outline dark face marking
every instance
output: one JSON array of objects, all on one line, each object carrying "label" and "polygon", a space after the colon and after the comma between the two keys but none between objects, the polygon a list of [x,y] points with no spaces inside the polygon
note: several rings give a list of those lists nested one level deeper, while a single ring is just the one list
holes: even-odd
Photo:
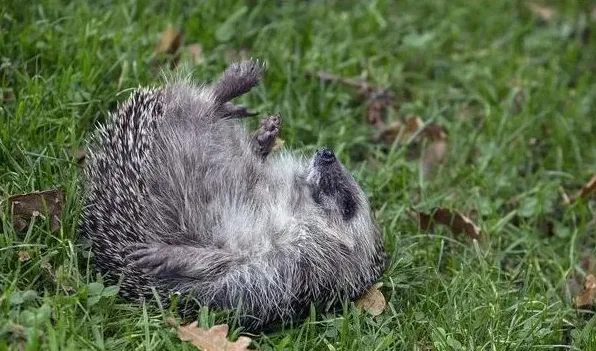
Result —
[{"label": "dark face marking", "polygon": [[341,214],[344,220],[349,220],[355,215],[358,208],[358,203],[356,197],[355,183],[352,177],[343,168],[331,150],[327,149],[323,149],[317,151],[314,157],[314,166],[319,173],[319,181],[318,185],[311,188],[311,192],[313,199],[317,204],[322,205],[327,202],[333,202]]}]

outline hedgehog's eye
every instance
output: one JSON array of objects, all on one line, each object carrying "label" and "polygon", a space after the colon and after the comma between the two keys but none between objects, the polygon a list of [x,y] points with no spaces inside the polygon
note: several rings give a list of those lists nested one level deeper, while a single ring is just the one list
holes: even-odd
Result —
[{"label": "hedgehog's eye", "polygon": [[337,203],[341,213],[344,220],[348,220],[354,217],[357,211],[357,207],[358,205],[353,194],[347,191],[340,193],[337,199]]},{"label": "hedgehog's eye", "polygon": [[312,198],[315,203],[327,211],[339,212],[343,220],[349,220],[357,213],[358,204],[355,196],[349,188],[349,187],[340,186],[330,187],[310,186],[310,193]]},{"label": "hedgehog's eye", "polygon": [[310,192],[311,196],[315,203],[319,204],[320,205],[322,201],[320,188],[318,187],[312,187],[311,185],[310,190]]}]

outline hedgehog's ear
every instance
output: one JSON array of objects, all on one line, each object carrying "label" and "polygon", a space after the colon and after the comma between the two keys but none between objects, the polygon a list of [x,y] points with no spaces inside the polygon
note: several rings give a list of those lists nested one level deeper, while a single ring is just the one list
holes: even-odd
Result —
[{"label": "hedgehog's ear", "polygon": [[221,104],[224,104],[229,101],[250,91],[253,87],[257,85],[262,77],[263,67],[259,61],[253,60],[232,64],[224,73],[221,79],[213,88],[215,100]]}]

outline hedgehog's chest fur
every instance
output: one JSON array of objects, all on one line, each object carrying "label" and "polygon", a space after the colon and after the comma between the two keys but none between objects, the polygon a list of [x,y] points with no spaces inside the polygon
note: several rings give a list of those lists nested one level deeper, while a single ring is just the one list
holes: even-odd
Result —
[{"label": "hedgehog's chest fur", "polygon": [[[250,139],[246,132],[232,121],[223,121],[217,124],[205,126],[200,137],[187,138],[188,129],[163,128],[170,131],[168,138],[155,146],[157,152],[169,162],[161,162],[148,169],[148,177],[152,185],[148,193],[148,206],[155,215],[163,216],[159,222],[169,224],[169,233],[154,239],[166,241],[170,244],[190,242],[206,247],[221,248],[242,255],[258,254],[280,245],[290,245],[297,239],[304,237],[307,231],[309,218],[313,213],[305,213],[304,199],[307,195],[301,185],[304,162],[287,153],[270,156],[266,162],[258,159],[250,152]],[[171,200],[172,194],[179,194],[178,211],[168,211],[162,206]],[[183,143],[171,143],[170,140],[187,140]]]}]

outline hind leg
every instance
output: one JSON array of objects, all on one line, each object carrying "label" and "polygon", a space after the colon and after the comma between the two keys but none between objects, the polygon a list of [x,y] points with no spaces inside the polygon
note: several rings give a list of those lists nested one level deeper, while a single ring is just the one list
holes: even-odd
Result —
[{"label": "hind leg", "polygon": [[263,67],[260,61],[250,61],[245,61],[233,64],[227,68],[219,82],[213,86],[213,91],[215,99],[221,106],[224,118],[239,118],[253,116],[257,114],[250,111],[244,106],[232,104],[230,100],[247,93],[260,82],[263,72]]},{"label": "hind leg", "polygon": [[249,60],[233,64],[227,68],[219,82],[213,87],[214,94],[216,101],[222,104],[226,103],[235,98],[247,93],[260,82],[263,72],[263,65],[258,61]]},{"label": "hind leg", "polygon": [[262,120],[260,128],[253,135],[252,146],[256,154],[264,159],[268,156],[272,149],[275,144],[275,141],[279,134],[281,126],[282,121],[280,115],[276,114],[277,115],[270,116]]},{"label": "hind leg", "polygon": [[161,243],[148,243],[144,244],[133,244],[126,249],[130,252],[126,257],[129,267],[140,270],[144,273],[157,277],[162,277],[184,279],[202,278],[204,279],[215,278],[231,269],[234,260],[225,251],[209,248],[203,248],[186,245],[172,245]]}]

